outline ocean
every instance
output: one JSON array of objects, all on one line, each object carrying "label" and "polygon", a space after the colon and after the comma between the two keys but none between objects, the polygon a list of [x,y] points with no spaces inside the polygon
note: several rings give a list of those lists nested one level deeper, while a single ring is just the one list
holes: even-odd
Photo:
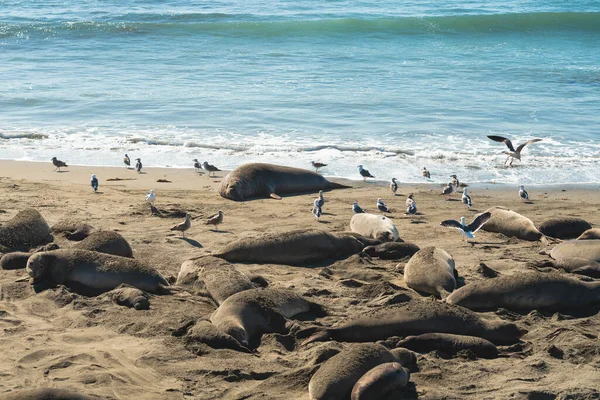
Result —
[{"label": "ocean", "polygon": [[[446,183],[450,174],[457,174],[461,181],[511,184],[600,183],[600,0],[407,1],[373,0],[288,1],[194,0],[0,0],[0,159],[47,161],[54,156],[71,164],[121,166],[123,154],[142,159],[144,165],[191,169],[193,157],[229,170],[242,163],[259,161],[308,168],[312,160],[329,164],[321,172],[326,176],[360,179],[356,165],[361,164],[381,181],[395,177],[401,182],[423,182],[420,170],[426,166],[432,173],[431,182]],[[543,140],[524,148],[522,160],[505,169],[504,144],[490,141],[486,135],[506,135],[516,144],[536,137]]]}]

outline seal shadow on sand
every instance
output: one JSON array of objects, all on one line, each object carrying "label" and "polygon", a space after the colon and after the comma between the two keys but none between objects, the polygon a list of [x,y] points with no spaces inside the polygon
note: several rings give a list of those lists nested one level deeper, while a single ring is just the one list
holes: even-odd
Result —
[{"label": "seal shadow on sand", "polygon": [[196,240],[184,237],[177,237],[177,239],[184,241],[193,246],[197,248],[203,248],[203,246],[197,241]]}]

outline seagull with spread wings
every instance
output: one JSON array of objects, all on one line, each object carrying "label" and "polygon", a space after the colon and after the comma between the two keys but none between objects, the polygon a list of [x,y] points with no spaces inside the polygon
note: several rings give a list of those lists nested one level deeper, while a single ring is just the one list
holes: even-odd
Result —
[{"label": "seagull with spread wings", "polygon": [[521,144],[515,149],[511,141],[507,138],[500,136],[488,135],[487,137],[492,140],[497,142],[501,142],[505,143],[509,150],[502,153],[509,155],[508,156],[504,164],[510,159],[511,160],[508,166],[512,166],[514,159],[521,161],[521,152],[524,147],[529,144],[535,143],[540,141],[543,139],[533,139]]},{"label": "seagull with spread wings", "polygon": [[474,238],[474,233],[478,231],[491,217],[491,212],[485,212],[476,217],[471,223],[467,225],[466,222],[465,217],[461,217],[460,222],[453,220],[446,220],[440,223],[441,226],[458,229],[465,237],[466,239],[470,239]]}]

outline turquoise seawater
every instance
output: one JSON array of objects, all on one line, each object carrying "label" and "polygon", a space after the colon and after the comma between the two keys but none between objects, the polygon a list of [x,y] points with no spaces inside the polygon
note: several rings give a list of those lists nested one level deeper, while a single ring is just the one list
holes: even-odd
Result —
[{"label": "turquoise seawater", "polygon": [[[191,167],[193,157],[229,169],[245,162],[260,161],[310,168],[310,160],[328,163],[323,174],[358,179],[356,166],[361,163],[379,179],[397,178],[403,182],[422,182],[420,171],[426,165],[435,182],[447,182],[449,174],[456,173],[462,181],[535,184],[600,182],[600,0],[576,1],[398,1],[380,0],[358,1],[228,1],[0,0],[0,159],[47,161],[53,156],[74,164],[120,166],[123,153],[142,158],[145,166]],[[491,134],[507,136],[517,143],[536,137],[544,141],[526,147],[515,168],[503,168],[505,146],[485,138]]]}]

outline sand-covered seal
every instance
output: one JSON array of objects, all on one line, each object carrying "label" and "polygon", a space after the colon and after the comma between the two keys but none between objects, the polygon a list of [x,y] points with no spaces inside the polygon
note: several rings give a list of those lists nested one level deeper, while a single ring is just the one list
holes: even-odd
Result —
[{"label": "sand-covered seal", "polygon": [[388,242],[378,245],[368,246],[364,248],[362,252],[367,254],[373,257],[377,257],[384,260],[397,260],[412,256],[420,250],[419,246],[413,243],[407,242]]},{"label": "sand-covered seal", "polygon": [[482,318],[479,314],[465,308],[439,302],[426,300],[413,300],[397,306],[383,307],[364,313],[358,317],[342,324],[336,328],[320,329],[303,343],[304,345],[314,342],[331,339],[339,341],[352,342],[373,342],[386,339],[392,336],[400,336],[417,335],[427,333],[449,333],[481,337],[497,344],[514,344],[524,332],[514,324],[495,319]]},{"label": "sand-covered seal", "polygon": [[359,234],[363,236],[386,242],[396,242],[399,238],[399,234],[397,229],[393,222],[388,218],[386,216],[366,213],[354,214],[351,219],[350,226],[351,231]]},{"label": "sand-covered seal", "polygon": [[553,238],[564,239],[572,239],[576,238],[588,230],[592,228],[591,224],[583,219],[574,217],[557,217],[545,221],[538,226],[538,230],[545,235]]},{"label": "sand-covered seal", "polygon": [[96,251],[99,252],[124,257],[133,258],[133,250],[125,238],[117,232],[113,231],[95,231],[81,241],[75,244],[72,248],[84,250]]},{"label": "sand-covered seal", "polygon": [[247,347],[264,333],[287,333],[286,320],[300,313],[312,312],[316,314],[323,314],[322,306],[309,301],[289,290],[266,288],[257,288],[243,291],[228,297],[210,317],[210,321],[219,329],[235,338],[242,346]]},{"label": "sand-covered seal", "polygon": [[509,209],[502,207],[492,207],[484,212],[491,212],[491,218],[483,225],[481,229],[488,232],[500,233],[509,237],[515,237],[519,239],[531,241],[536,241],[541,239],[543,235],[538,230],[530,219]]},{"label": "sand-covered seal", "polygon": [[491,310],[500,308],[529,311],[536,309],[557,310],[565,310],[583,307],[593,304],[600,303],[600,282],[585,282],[565,274],[532,272],[509,275],[503,275],[493,279],[476,282],[462,287],[446,298],[446,303],[462,306],[472,310]]},{"label": "sand-covered seal", "polygon": [[230,335],[224,332],[206,320],[201,320],[189,329],[183,339],[186,347],[193,351],[195,346],[199,343],[201,343],[215,349],[229,349],[244,352],[252,352],[248,348],[243,346],[234,338]]},{"label": "sand-covered seal", "polygon": [[363,375],[355,384],[351,392],[350,400],[378,400],[382,398],[386,398],[404,387],[408,384],[410,377],[410,371],[397,362],[390,362],[381,364],[373,368]]},{"label": "sand-covered seal", "polygon": [[579,240],[595,240],[600,239],[600,228],[593,228],[587,230],[580,235],[580,236],[575,239]]},{"label": "sand-covered seal", "polygon": [[47,243],[51,241],[51,230],[47,223],[40,213],[36,209],[29,208],[20,211],[11,219],[0,226],[0,247],[7,249],[9,251],[27,251],[33,247]]},{"label": "sand-covered seal", "polygon": [[410,258],[404,269],[404,279],[408,287],[420,292],[431,294],[444,298],[456,289],[455,270],[455,262],[451,255],[442,249],[430,246],[420,250]]},{"label": "sand-covered seal", "polygon": [[51,229],[53,233],[58,234],[63,234],[68,240],[75,241],[79,241],[84,239],[92,233],[95,229],[94,227],[84,221],[78,219],[70,218],[65,218],[53,225]]},{"label": "sand-covered seal", "polygon": [[380,243],[350,232],[329,233],[321,230],[307,229],[309,230],[296,230],[280,233],[270,233],[255,237],[239,239],[231,243],[212,255],[233,262],[271,263],[293,265],[301,265],[308,262],[312,262],[343,258],[361,252],[365,246]]},{"label": "sand-covered seal", "polygon": [[498,349],[493,343],[485,339],[479,337],[442,333],[428,333],[415,336],[409,336],[401,340],[397,344],[398,347],[403,347],[421,353],[425,353],[433,351],[437,351],[445,355],[452,356],[463,350],[468,350],[477,356],[483,358],[494,358],[498,357]]},{"label": "sand-covered seal", "polygon": [[149,295],[143,291],[134,287],[124,284],[123,284],[106,294],[118,305],[133,308],[137,310],[146,310],[150,308]]},{"label": "sand-covered seal", "polygon": [[3,255],[0,259],[0,268],[7,270],[22,269],[26,268],[27,261],[32,254],[28,252],[11,252]]},{"label": "sand-covered seal", "polygon": [[55,388],[39,388],[35,389],[29,389],[16,392],[2,393],[2,399],[5,400],[102,400],[102,398],[95,396],[86,395],[66,390]]},{"label": "sand-covered seal", "polygon": [[126,284],[148,292],[160,292],[168,283],[155,269],[136,260],[92,251],[75,249],[62,249],[52,251],[36,253],[29,258],[27,265],[27,272],[34,280],[34,288],[43,287],[42,282],[51,285],[64,285],[75,292],[87,296],[94,296],[112,290],[122,284]]},{"label": "sand-covered seal", "polygon": [[308,170],[263,163],[249,163],[237,167],[224,177],[219,188],[220,195],[225,198],[237,201],[242,201],[259,197],[270,197],[281,199],[280,194],[312,192],[322,190],[348,188],[347,186],[329,181],[319,174]]}]

